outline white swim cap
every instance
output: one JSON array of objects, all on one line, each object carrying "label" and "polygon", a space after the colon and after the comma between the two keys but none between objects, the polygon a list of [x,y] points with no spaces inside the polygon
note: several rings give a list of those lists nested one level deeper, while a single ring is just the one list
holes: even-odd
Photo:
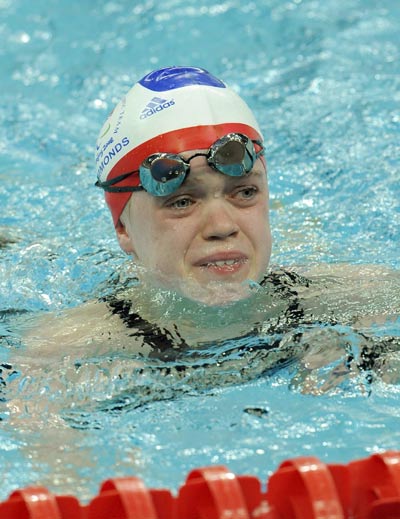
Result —
[{"label": "white swim cap", "polygon": [[[178,153],[195,149],[207,149],[218,139],[231,132],[241,133],[253,140],[262,140],[262,136],[255,117],[245,102],[221,81],[203,69],[194,67],[169,67],[151,72],[136,83],[110,114],[99,135],[96,148],[96,163],[98,179],[102,182],[139,169],[140,164],[150,155],[159,152]],[[105,192],[105,197],[111,211],[115,225],[117,225],[121,214],[132,193]],[[117,186],[136,186],[140,183],[138,174],[134,174],[118,183]]]}]

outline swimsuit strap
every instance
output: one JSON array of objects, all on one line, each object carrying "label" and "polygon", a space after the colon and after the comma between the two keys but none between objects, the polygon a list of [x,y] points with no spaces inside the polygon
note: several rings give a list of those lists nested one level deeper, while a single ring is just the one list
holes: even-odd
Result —
[{"label": "swimsuit strap", "polygon": [[147,345],[151,346],[152,350],[149,356],[159,358],[165,360],[174,360],[181,351],[187,349],[187,345],[180,335],[176,326],[174,326],[174,338],[169,330],[165,330],[155,324],[151,323],[132,310],[132,303],[127,300],[119,299],[115,296],[111,296],[103,299],[110,308],[112,313],[120,318],[128,328],[135,330],[128,336],[141,336]]},{"label": "swimsuit strap", "polygon": [[[0,364],[0,402],[4,402],[7,400],[6,395],[6,391],[9,380],[13,378],[16,375],[18,375],[18,373],[13,367],[10,363],[4,362]],[[0,422],[2,419],[0,415]]]},{"label": "swimsuit strap", "polygon": [[309,287],[312,281],[294,272],[282,268],[269,272],[260,283],[261,286],[265,288],[269,286],[272,286],[275,293],[280,295],[283,299],[287,301],[288,305],[280,321],[280,324],[287,328],[293,328],[293,326],[298,325],[301,320],[304,321],[305,315],[304,309],[301,303],[296,287],[300,286],[305,287]]}]

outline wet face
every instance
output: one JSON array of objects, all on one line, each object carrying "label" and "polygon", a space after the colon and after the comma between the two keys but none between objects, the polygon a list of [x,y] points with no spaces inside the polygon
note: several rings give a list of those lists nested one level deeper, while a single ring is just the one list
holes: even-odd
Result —
[{"label": "wet face", "polygon": [[[164,283],[173,287],[196,283],[204,287],[211,282],[228,283],[242,283],[247,280],[260,281],[268,266],[271,250],[271,238],[269,222],[268,189],[265,167],[259,158],[251,173],[245,177],[231,177],[215,171],[208,165],[204,157],[197,157],[191,161],[191,170],[182,186],[171,195],[164,197],[154,197],[143,191],[133,194],[121,217],[122,225],[116,230],[121,247],[128,253],[134,254],[135,260],[159,278]],[[200,150],[194,150],[180,155],[188,157]]]}]

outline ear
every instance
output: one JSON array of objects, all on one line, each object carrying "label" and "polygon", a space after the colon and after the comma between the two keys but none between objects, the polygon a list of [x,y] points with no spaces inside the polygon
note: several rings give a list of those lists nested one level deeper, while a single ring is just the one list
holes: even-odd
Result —
[{"label": "ear", "polygon": [[119,221],[116,227],[116,232],[118,241],[120,246],[122,250],[128,254],[133,254],[134,252],[133,244],[131,238],[128,233],[125,226]]}]

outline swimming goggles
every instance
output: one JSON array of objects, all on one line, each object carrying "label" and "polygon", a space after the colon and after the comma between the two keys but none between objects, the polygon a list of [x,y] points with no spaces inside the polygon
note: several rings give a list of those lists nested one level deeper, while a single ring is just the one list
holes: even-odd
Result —
[{"label": "swimming goggles", "polygon": [[[140,165],[139,169],[116,177],[107,181],[97,181],[95,185],[109,192],[117,193],[138,191],[143,189],[153,196],[164,196],[169,195],[176,191],[183,183],[190,171],[190,162],[194,157],[205,156],[208,163],[214,170],[232,177],[240,177],[248,175],[251,171],[257,159],[264,154],[264,146],[260,140],[252,140],[240,133],[229,133],[212,144],[207,153],[197,153],[186,160],[178,154],[162,153],[156,153],[151,155]],[[114,186],[134,173],[139,173],[140,185],[136,186]],[[261,149],[256,152],[255,145]]]}]

